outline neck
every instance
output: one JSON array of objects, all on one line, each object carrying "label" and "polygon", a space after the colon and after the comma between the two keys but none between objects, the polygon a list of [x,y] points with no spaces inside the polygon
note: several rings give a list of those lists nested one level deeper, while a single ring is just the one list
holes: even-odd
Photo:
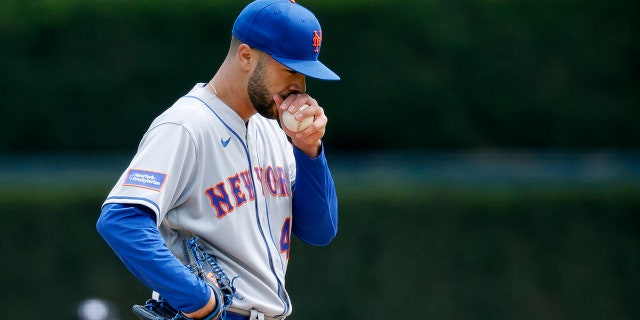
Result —
[{"label": "neck", "polygon": [[217,96],[218,94],[217,90],[213,84],[212,85],[212,81],[211,81],[205,85],[211,89],[210,91],[207,87],[207,90],[213,93]]},{"label": "neck", "polygon": [[220,74],[216,74],[212,80],[205,86],[206,90],[214,94],[223,102],[237,113],[242,118],[245,123],[247,123],[250,117],[254,115],[256,112],[250,100],[246,91],[246,87],[236,84],[242,82],[235,82],[232,80],[225,80]]}]

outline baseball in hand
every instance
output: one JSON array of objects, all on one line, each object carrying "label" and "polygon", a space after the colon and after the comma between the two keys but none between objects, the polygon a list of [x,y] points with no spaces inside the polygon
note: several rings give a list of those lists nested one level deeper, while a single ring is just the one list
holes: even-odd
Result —
[{"label": "baseball in hand", "polygon": [[[314,119],[313,116],[306,117],[299,121],[294,118],[294,114],[290,113],[289,111],[285,111],[282,116],[282,120],[284,125],[290,130],[294,132],[298,132],[302,131],[311,125]],[[304,103],[298,110],[299,111],[304,110],[310,106]]]}]

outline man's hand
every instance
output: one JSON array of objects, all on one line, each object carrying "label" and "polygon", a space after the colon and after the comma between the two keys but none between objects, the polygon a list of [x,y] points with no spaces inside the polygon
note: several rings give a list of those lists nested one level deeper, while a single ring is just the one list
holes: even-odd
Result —
[{"label": "man's hand", "polygon": [[[295,118],[299,120],[309,116],[313,116],[314,120],[309,127],[302,131],[298,132],[294,132],[283,126],[282,127],[286,134],[291,138],[294,145],[309,157],[314,158],[319,155],[321,148],[321,140],[325,133],[326,127],[328,120],[324,113],[323,108],[319,106],[316,100],[312,98],[307,94],[293,94],[284,99],[278,95],[274,95],[274,100],[278,109],[280,121],[281,121],[283,112],[289,112],[294,114]],[[306,104],[311,107],[299,111],[300,106]]]}]

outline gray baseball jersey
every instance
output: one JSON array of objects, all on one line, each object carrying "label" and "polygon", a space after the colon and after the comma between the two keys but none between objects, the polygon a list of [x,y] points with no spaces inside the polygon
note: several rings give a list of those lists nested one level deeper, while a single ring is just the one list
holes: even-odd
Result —
[{"label": "gray baseball jersey", "polygon": [[238,277],[234,283],[242,299],[235,299],[229,311],[257,309],[270,317],[290,315],[292,307],[284,285],[289,255],[292,209],[292,186],[295,181],[295,163],[292,146],[276,121],[255,114],[247,123],[213,94],[204,89],[204,84],[197,84],[191,91],[154,120],[141,142],[134,158],[104,203],[141,204],[156,212],[159,230],[172,252],[183,261],[180,240],[198,235],[203,241],[206,251],[216,256],[220,265],[230,278]]}]

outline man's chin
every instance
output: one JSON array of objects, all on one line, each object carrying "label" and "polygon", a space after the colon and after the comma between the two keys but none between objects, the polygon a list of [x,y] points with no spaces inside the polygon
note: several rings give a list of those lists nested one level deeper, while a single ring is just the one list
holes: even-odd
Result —
[{"label": "man's chin", "polygon": [[275,104],[268,110],[259,110],[258,113],[263,117],[269,119],[278,119],[279,117],[279,115],[275,106]]}]

